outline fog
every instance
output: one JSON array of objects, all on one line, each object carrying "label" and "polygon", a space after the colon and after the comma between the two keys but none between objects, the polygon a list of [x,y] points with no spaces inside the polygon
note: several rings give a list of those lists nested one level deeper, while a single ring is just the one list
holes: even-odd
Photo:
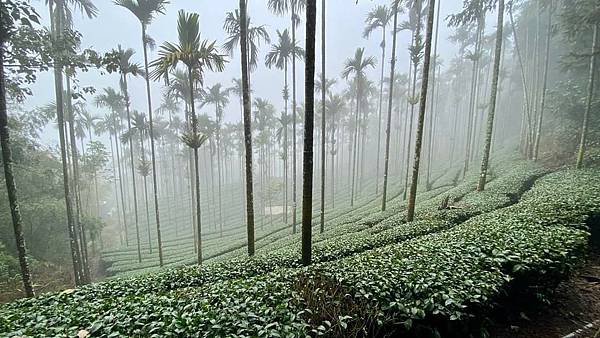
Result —
[{"label": "fog", "polygon": [[[4,171],[0,202],[0,303],[48,292],[99,282],[95,287],[122,285],[124,298],[135,292],[126,278],[139,282],[140,293],[149,294],[215,282],[215,288],[232,279],[249,280],[277,271],[288,272],[312,264],[336,271],[350,259],[381,259],[374,266],[407,271],[418,265],[402,266],[414,240],[427,245],[454,244],[466,236],[471,249],[485,244],[486,230],[509,252],[521,247],[516,239],[544,242],[535,226],[555,222],[564,228],[594,218],[596,169],[600,162],[598,80],[598,3],[591,0],[436,0],[377,1],[327,0],[325,18],[316,2],[316,35],[305,36],[311,22],[303,0],[247,0],[248,29],[240,29],[243,1],[141,0],[9,0],[2,9],[3,96],[1,124]],[[503,224],[504,214],[494,212],[515,206],[513,215],[534,215],[538,220],[519,218]],[[578,256],[582,235],[555,250]],[[307,269],[297,275],[308,287],[297,292],[304,298],[320,280],[304,275]],[[515,277],[500,264],[488,270],[505,274],[496,279],[508,281]],[[471,256],[452,251],[447,257],[423,257],[424,262]],[[547,221],[555,210],[577,210],[581,212]],[[143,26],[133,12],[152,5]],[[331,336],[346,336],[345,323],[333,325]],[[553,230],[548,238],[581,235]],[[306,103],[305,94],[315,91],[315,102]],[[495,248],[477,254],[494,256],[500,250]],[[315,82],[305,79],[314,64]],[[573,198],[562,200],[561,189],[568,190]],[[563,266],[576,265],[553,257]],[[126,328],[120,334],[140,335]],[[248,48],[239,47],[247,34]],[[530,269],[547,270],[543,263]],[[293,7],[297,24],[291,27]],[[312,317],[303,328],[315,326]],[[352,307],[368,303],[353,300]],[[530,255],[519,251],[513,258]],[[154,278],[166,281],[157,287]]]}]

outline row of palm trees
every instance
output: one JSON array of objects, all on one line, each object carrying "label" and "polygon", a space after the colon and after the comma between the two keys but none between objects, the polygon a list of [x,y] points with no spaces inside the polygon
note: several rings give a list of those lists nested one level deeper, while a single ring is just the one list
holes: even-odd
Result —
[{"label": "row of palm trees", "polygon": [[[302,123],[304,132],[303,162],[302,233],[303,262],[309,265],[312,222],[313,160],[315,104],[321,104],[320,150],[321,168],[321,232],[324,227],[327,135],[329,131],[330,178],[331,196],[335,196],[335,178],[340,170],[340,153],[345,145],[348,151],[347,164],[351,206],[361,190],[369,126],[374,121],[377,134],[373,141],[377,148],[375,193],[379,194],[380,156],[382,141],[385,149],[383,158],[382,211],[386,208],[391,163],[401,172],[404,198],[408,200],[408,221],[414,217],[415,199],[419,178],[423,140],[427,136],[427,186],[430,186],[430,171],[436,134],[434,130],[439,114],[426,120],[428,112],[434,113],[440,86],[460,88],[460,72],[467,64],[460,59],[461,67],[450,68],[445,78],[438,77],[441,61],[437,58],[433,32],[439,30],[439,11],[434,0],[393,1],[391,7],[378,6],[366,16],[365,38],[378,29],[382,34],[379,86],[366,77],[367,70],[377,68],[377,61],[360,48],[345,62],[341,77],[349,82],[346,95],[333,93],[336,80],[326,78],[326,69],[323,63],[320,78],[315,81],[315,48],[316,0],[270,0],[267,5],[276,15],[291,15],[290,29],[277,30],[277,38],[265,57],[265,66],[283,71],[283,111],[277,119],[275,106],[262,98],[251,98],[251,71],[258,65],[258,51],[262,43],[271,43],[265,27],[252,25],[247,12],[247,0],[240,0],[239,9],[227,14],[224,27],[229,35],[224,47],[231,56],[239,46],[241,54],[241,79],[235,80],[233,88],[226,88],[220,83],[207,88],[202,81],[206,72],[221,72],[227,60],[214,42],[201,37],[198,14],[180,11],[178,17],[178,41],[163,43],[155,60],[149,62],[146,49],[149,41],[146,31],[154,16],[164,13],[166,0],[123,0],[116,3],[131,11],[142,24],[143,67],[131,61],[133,50],[116,49],[121,90],[106,89],[95,101],[112,112],[100,125],[112,135],[111,146],[115,150],[117,162],[114,175],[124,179],[127,166],[119,163],[129,150],[130,179],[115,181],[116,199],[125,202],[129,190],[133,193],[138,260],[141,261],[136,175],[143,177],[148,229],[150,220],[146,179],[151,174],[160,266],[164,263],[161,239],[155,142],[159,139],[160,119],[155,118],[149,87],[151,80],[163,79],[167,82],[166,98],[159,109],[169,113],[169,125],[189,149],[189,165],[193,190],[193,222],[198,263],[202,263],[202,216],[200,187],[199,150],[207,141],[216,156],[219,222],[219,231],[223,231],[222,189],[225,158],[224,113],[232,92],[239,96],[243,125],[243,142],[239,142],[238,152],[245,166],[242,183],[244,187],[249,256],[254,254],[254,212],[253,155],[257,152],[261,195],[265,195],[265,182],[273,176],[274,140],[279,141],[284,177],[284,218],[288,216],[289,129],[291,125],[292,230],[297,231],[296,179],[298,135],[297,130]],[[471,66],[470,92],[464,103],[458,98],[455,105],[457,113],[462,104],[466,112],[466,136],[462,143],[455,139],[458,115],[454,119],[450,158],[456,158],[457,148],[464,145],[464,175],[473,161],[476,147],[483,150],[478,190],[484,190],[493,134],[503,46],[504,1],[500,0],[497,7],[498,21],[494,48],[489,47],[490,61],[485,65],[484,50],[485,7],[475,2],[456,18],[456,25],[475,25],[474,49],[470,56]],[[63,106],[72,107],[62,102],[63,70],[58,62],[55,71],[59,128],[70,239],[77,283],[84,283],[89,277],[86,261],[85,229],[81,229],[76,145],[66,142],[65,132],[72,133],[73,120],[65,126]],[[127,79],[141,75],[146,80],[148,115],[131,110]],[[411,33],[408,74],[399,74],[396,69],[397,34],[404,30]],[[305,103],[298,105],[296,99],[296,63],[305,59]],[[51,2],[54,34],[60,36],[66,11],[63,2]],[[490,69],[489,101],[483,108],[479,107],[483,64]],[[302,12],[306,14],[306,45],[301,48],[295,37]],[[386,33],[392,31],[392,41],[389,76],[385,77]],[[214,126],[209,128],[207,120],[196,112],[197,105],[214,111]],[[184,103],[185,121],[177,121],[177,103]],[[392,139],[392,121],[396,109],[398,139]],[[124,202],[119,212],[127,229],[126,207]],[[321,61],[325,61],[325,30],[323,26]],[[150,144],[150,161],[146,160],[145,141]],[[408,11],[408,20],[400,23],[399,15]],[[67,161],[67,145],[71,146],[72,161]],[[135,147],[140,149],[142,159],[136,162]],[[325,1],[323,1],[321,23],[325,23]],[[486,124],[478,113],[487,109]],[[386,119],[384,141],[381,134],[384,115]],[[315,100],[315,92],[321,93],[321,101]],[[171,151],[171,162],[175,162],[175,151]],[[291,95],[288,80],[291,67]],[[124,183],[132,184],[132,189],[125,189]],[[478,137],[478,132],[485,131],[484,137]],[[177,143],[171,142],[169,147],[178,147]],[[75,211],[71,201],[74,193]],[[125,117],[118,116],[124,110]]]},{"label": "row of palm trees", "polygon": [[[214,43],[200,38],[198,19],[197,15],[180,12],[178,22],[180,37],[178,44],[166,43],[161,47],[159,58],[149,65],[155,69],[152,73],[141,72],[147,80],[150,74],[155,79],[164,77],[168,81],[168,74],[175,70],[180,60],[186,66],[188,79],[191,131],[184,135],[185,142],[194,152],[194,179],[196,190],[195,202],[197,230],[198,259],[201,263],[201,221],[198,163],[198,148],[206,141],[207,137],[198,133],[197,118],[195,111],[194,92],[194,83],[200,79],[204,69],[222,71],[225,60],[219,53]],[[292,227],[296,231],[296,202],[295,183],[296,141],[295,62],[296,58],[302,58],[304,53],[295,40],[295,12],[302,11],[304,3],[292,1],[288,2],[271,1],[268,6],[276,13],[283,14],[289,10],[292,14],[292,38],[286,30],[278,33],[279,40],[267,55],[265,64],[269,67],[274,66],[284,71],[284,88],[285,110],[287,110],[287,69],[290,59],[292,64],[292,206]],[[364,164],[364,156],[361,162],[359,146],[364,154],[366,132],[364,128],[361,136],[359,125],[367,120],[367,113],[361,114],[361,106],[363,106],[363,93],[369,85],[365,72],[368,67],[375,67],[375,58],[364,56],[364,49],[358,48],[354,57],[346,62],[342,76],[347,79],[354,74],[352,84],[355,88],[355,126],[351,138],[350,152],[352,156],[349,166],[351,181],[351,206],[354,202],[355,188],[358,168]],[[228,103],[227,92],[218,84],[208,89],[204,96],[204,104],[215,105],[217,162],[218,176],[220,227],[222,232],[221,181],[221,151],[220,128],[224,106]],[[415,32],[411,49],[411,58],[413,62],[412,74],[417,74],[417,68],[422,54],[420,42],[421,1],[413,4],[411,17]],[[121,5],[131,10],[142,23],[144,49],[146,44],[145,29],[155,13],[161,13],[164,8],[164,3],[158,2],[156,11],[138,9],[135,2],[126,2]],[[162,265],[162,247],[160,239],[160,221],[158,217],[158,201],[156,183],[156,168],[153,162],[152,169],[140,170],[145,179],[149,172],[153,171],[153,182],[158,243],[160,264]],[[368,18],[369,24],[365,33],[374,27],[381,27],[384,31],[391,13],[384,7],[378,9]],[[412,75],[412,96],[409,135],[411,135],[416,93],[416,75]],[[151,108],[149,112],[150,120],[148,130],[150,135],[151,157],[154,163],[154,142]],[[236,16],[230,13],[229,18],[232,36],[229,41],[231,45],[235,44],[237,32],[234,23]],[[383,75],[380,81],[379,99],[380,115],[383,95]],[[404,193],[407,194],[409,160],[407,160],[406,178]],[[252,64],[257,47],[255,45],[248,61]],[[258,111],[264,110],[265,103],[258,100]],[[257,33],[256,37],[268,38],[267,34]],[[281,120],[287,124],[287,111]],[[147,167],[146,161],[142,157],[142,167]],[[411,136],[408,136],[407,147],[411,144]],[[132,171],[133,183],[136,171]],[[287,159],[287,145],[284,152]],[[327,90],[322,90],[322,95],[326,94]],[[130,139],[130,152],[133,149]],[[287,136],[283,142],[287,143]],[[129,116],[128,123],[132,120]],[[410,153],[408,147],[406,153]]]}]

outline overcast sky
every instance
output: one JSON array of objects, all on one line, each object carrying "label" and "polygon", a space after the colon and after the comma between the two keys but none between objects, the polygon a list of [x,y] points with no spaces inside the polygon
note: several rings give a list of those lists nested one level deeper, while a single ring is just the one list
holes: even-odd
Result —
[{"label": "overcast sky", "polygon": [[[380,4],[390,4],[389,0],[370,1],[360,0],[357,5],[354,0],[327,0],[327,77],[339,79],[335,90],[340,90],[346,85],[340,78],[344,60],[353,55],[357,47],[365,47],[367,55],[376,56],[378,67],[370,71],[369,78],[378,82],[381,34],[372,34],[370,41],[362,38],[365,18],[369,10]],[[93,0],[99,10],[99,16],[90,20],[76,13],[74,27],[83,34],[82,48],[92,48],[102,53],[115,48],[118,44],[136,50],[133,60],[143,63],[139,21],[127,10],[115,5],[109,0]],[[171,0],[165,15],[158,16],[149,27],[148,32],[159,46],[165,41],[177,41],[177,12],[181,9],[199,14],[203,39],[216,40],[219,46],[227,39],[222,26],[227,12],[235,10],[240,2],[235,0]],[[255,97],[268,98],[280,112],[283,108],[282,90],[283,84],[283,72],[275,69],[269,69],[264,66],[264,55],[271,47],[262,45],[258,68],[253,74],[252,81]],[[249,11],[253,24],[265,25],[272,39],[276,40],[276,29],[282,30],[289,27],[290,17],[278,17],[269,12],[266,0],[249,0]],[[50,72],[42,74],[33,88],[34,94],[26,103],[26,108],[31,108],[54,100],[52,76]],[[218,82],[230,87],[233,77],[240,77],[239,52],[230,59],[223,73],[206,73],[205,85],[210,86]],[[107,86],[118,88],[118,74],[102,75],[96,69],[79,75],[81,86],[94,86],[98,91]],[[147,111],[144,82],[142,78],[130,80],[129,88],[133,108],[142,111]],[[444,22],[440,22],[440,38],[438,54],[445,60],[451,58],[457,50],[447,40],[449,31]],[[408,55],[407,48],[410,43],[410,36],[408,32],[399,33],[398,63],[399,71],[406,71],[408,66]],[[460,10],[463,0],[440,0],[441,19]],[[225,112],[225,121],[239,120],[238,97],[233,97]],[[297,65],[298,102],[303,101],[304,64],[300,61]],[[152,86],[153,106],[157,107],[161,101],[162,82],[154,82]],[[48,11],[43,0],[32,0],[35,6],[43,17],[44,23],[48,23]],[[105,115],[103,110],[94,106],[92,97],[88,97],[88,108],[97,115]],[[305,46],[304,24],[301,24],[297,36],[298,43]],[[46,142],[57,143],[55,132],[45,132]],[[317,41],[317,73],[320,73],[320,37]],[[388,39],[386,67],[388,67],[392,39]],[[149,53],[149,59],[153,60],[157,55],[158,49]],[[212,107],[201,111],[213,116]],[[317,29],[319,37],[321,28],[319,18]],[[321,6],[318,0],[318,17]],[[401,20],[407,19],[403,14]]]}]

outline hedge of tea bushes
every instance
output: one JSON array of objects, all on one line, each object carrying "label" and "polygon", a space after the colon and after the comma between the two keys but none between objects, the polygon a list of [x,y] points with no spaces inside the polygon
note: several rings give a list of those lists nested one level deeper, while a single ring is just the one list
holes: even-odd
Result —
[{"label": "hedge of tea bushes", "polygon": [[[230,226],[224,229],[222,233],[215,229],[206,229],[203,235],[204,257],[206,261],[224,259],[242,255],[247,251],[243,249],[247,243],[246,238],[245,225],[241,225],[245,216],[237,210],[235,217],[229,217],[229,221],[240,226]],[[140,273],[157,271],[159,266],[158,253],[156,247],[151,254],[147,243],[142,243],[142,262],[138,262],[137,248],[135,245],[103,251],[102,259],[106,267],[106,272],[112,276],[134,275]],[[165,263],[164,267],[173,267],[196,263],[196,256],[193,241],[193,231],[188,227],[180,230],[180,237],[163,240],[163,256]],[[273,241],[279,238],[284,238],[283,234],[289,234],[292,226],[284,224],[282,215],[278,215],[274,218],[274,222],[272,226],[267,215],[264,219],[264,226],[260,225],[261,214],[257,214],[255,220],[257,248],[262,246],[263,239]],[[353,209],[348,207],[326,213],[326,220],[329,221],[341,215],[346,215]],[[366,194],[356,198],[355,206],[363,207],[374,200],[373,195]],[[348,205],[349,196],[343,193],[336,196],[336,202],[340,205]],[[319,215],[318,208],[315,208],[314,217],[318,225]],[[169,229],[173,226],[166,220],[165,228]],[[340,191],[347,187],[341,186]],[[178,211],[182,205],[177,205]],[[153,227],[150,233],[154,233]]]},{"label": "hedge of tea bushes", "polygon": [[[282,269],[266,274],[258,274],[254,277],[207,282],[200,287],[184,288],[166,292],[131,293],[92,301],[80,293],[62,294],[16,302],[0,308],[0,333],[37,336],[74,336],[79,329],[86,329],[94,336],[126,336],[275,337],[292,337],[310,333],[343,336],[359,333],[368,334],[381,330],[388,332],[408,329],[417,324],[421,327],[447,321],[458,321],[476,316],[494,304],[494,299],[508,290],[516,282],[538,285],[550,285],[564,277],[583,257],[589,235],[583,222],[600,212],[600,172],[590,170],[553,173],[540,179],[518,204],[479,215],[451,228],[305,268]],[[405,224],[409,227],[426,221]],[[75,299],[78,306],[69,303]]]},{"label": "hedge of tea bushes", "polygon": [[[132,279],[110,281],[76,290],[70,294],[60,294],[40,297],[48,299],[58,297],[62,312],[68,313],[74,311],[81,320],[89,316],[83,316],[79,312],[81,304],[85,303],[90,313],[102,312],[96,308],[107,309],[115,306],[113,302],[127,304],[133,299],[145,299],[154,293],[160,294],[169,290],[185,288],[191,286],[202,286],[199,290],[217,285],[225,281],[262,275],[278,268],[288,268],[301,267],[298,259],[300,255],[296,248],[290,247],[259,255],[251,259],[240,258],[218,264],[180,268],[176,270]],[[384,231],[373,233],[363,231],[316,242],[314,246],[314,262],[325,262],[349,256],[363,251],[396,243],[439,231],[456,225],[445,220],[441,214],[434,214],[439,217],[407,224]],[[495,195],[491,192],[497,189],[500,193],[507,190],[511,186],[517,194],[522,188],[522,183],[534,174],[524,169],[519,175],[508,176],[497,181],[506,183],[490,186],[490,196]],[[25,300],[21,306],[25,308],[30,307]],[[495,203],[495,199],[490,199],[490,203]],[[118,305],[117,310],[125,305]]]}]

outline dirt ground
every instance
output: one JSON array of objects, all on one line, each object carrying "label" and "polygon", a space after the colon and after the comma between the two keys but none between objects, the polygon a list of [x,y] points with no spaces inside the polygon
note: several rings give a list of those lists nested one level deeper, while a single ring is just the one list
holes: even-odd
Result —
[{"label": "dirt ground", "polygon": [[[550,304],[541,305],[541,303],[522,305],[513,311],[507,311],[505,318],[497,319],[489,332],[491,337],[504,338],[550,338],[555,337],[584,338],[600,337],[600,250],[594,249],[589,255],[586,263],[568,280],[562,283],[550,298]],[[592,328],[582,329],[589,323],[593,324]]]}]

